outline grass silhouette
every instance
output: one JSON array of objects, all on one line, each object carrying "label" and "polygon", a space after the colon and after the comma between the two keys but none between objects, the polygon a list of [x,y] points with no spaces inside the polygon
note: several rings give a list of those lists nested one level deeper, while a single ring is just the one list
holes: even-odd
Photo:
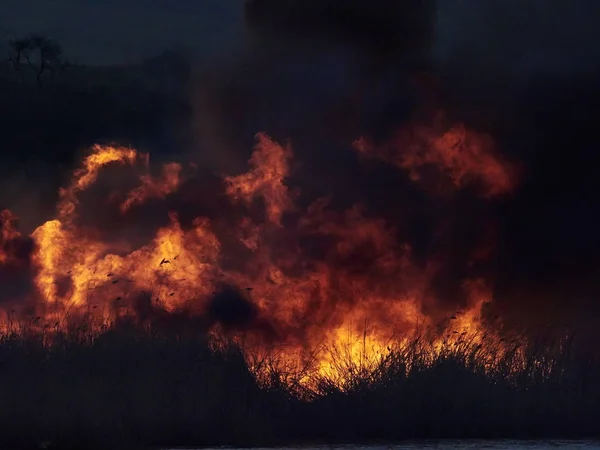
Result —
[{"label": "grass silhouette", "polygon": [[419,336],[404,344],[391,347],[386,356],[358,361],[344,360],[344,351],[338,351],[332,359],[342,377],[335,379],[313,373],[311,383],[297,383],[304,375],[277,364],[275,352],[253,363],[239,345],[212,337],[194,327],[174,329],[142,328],[123,321],[94,335],[80,327],[65,333],[45,334],[24,328],[4,336],[0,342],[0,444],[21,446],[49,442],[59,446],[87,446],[115,447],[123,445],[155,446],[162,445],[260,445],[391,441],[422,438],[564,438],[599,436],[600,364],[569,341],[551,346],[523,345],[516,340],[498,354],[498,341],[476,346],[468,341],[447,343],[433,351],[429,341]]}]

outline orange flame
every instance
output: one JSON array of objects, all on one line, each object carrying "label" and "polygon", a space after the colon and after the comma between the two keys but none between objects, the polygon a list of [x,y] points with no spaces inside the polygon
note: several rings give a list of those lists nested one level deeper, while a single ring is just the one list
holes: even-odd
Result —
[{"label": "orange flame", "polygon": [[148,175],[142,175],[140,179],[142,184],[129,193],[125,201],[121,204],[120,209],[122,213],[127,212],[133,205],[140,204],[151,198],[163,199],[166,196],[177,191],[181,182],[180,175],[182,168],[180,164],[176,163],[168,163],[163,168],[163,177],[156,179]]},{"label": "orange flame", "polygon": [[362,154],[381,159],[408,171],[409,177],[414,181],[422,181],[422,170],[428,166],[436,167],[448,176],[455,187],[460,188],[474,181],[481,184],[484,196],[493,197],[509,193],[515,188],[515,178],[514,169],[495,155],[492,141],[488,136],[467,130],[462,124],[448,128],[443,125],[441,116],[434,126],[417,124],[400,130],[392,142],[384,146],[377,148],[365,138],[361,138],[354,143],[354,148]]},{"label": "orange flame", "polygon": [[9,248],[9,242],[20,236],[20,232],[15,227],[15,225],[17,218],[11,211],[7,210],[0,211],[0,224],[1,228],[0,239],[0,266],[13,260],[13,255]]},{"label": "orange flame", "polygon": [[[422,304],[429,299],[430,271],[414,265],[411,246],[398,241],[396,230],[381,219],[372,217],[359,204],[342,213],[329,208],[329,199],[317,200],[303,212],[295,205],[285,182],[290,170],[291,149],[282,147],[264,134],[258,134],[248,173],[224,179],[224,188],[232,203],[251,205],[255,198],[263,199],[267,224],[246,217],[230,229],[242,247],[233,249],[224,243],[208,218],[198,217],[184,228],[175,212],[169,213],[169,223],[157,230],[153,239],[137,248],[104,242],[98,235],[78,227],[72,219],[78,214],[79,194],[93,185],[102,170],[112,164],[131,165],[141,161],[146,168],[150,158],[129,148],[95,146],[73,175],[70,185],[60,191],[57,218],[44,223],[30,235],[36,246],[32,255],[39,308],[48,320],[54,321],[62,313],[86,312],[109,323],[121,315],[131,313],[139,296],[148,295],[153,307],[169,312],[184,310],[203,315],[218,298],[215,294],[224,283],[242,291],[239,301],[249,303],[253,314],[236,323],[234,332],[258,346],[275,342],[287,345],[280,358],[287,361],[314,358],[319,373],[334,377],[335,355],[330,351],[312,352],[316,349],[342,349],[353,362],[366,360],[368,354],[383,357],[388,351],[391,339],[422,326],[436,327],[438,317],[424,312]],[[488,182],[489,193],[505,192],[511,185],[505,168],[482,150],[455,150],[454,139],[466,140],[465,130],[454,130],[449,134],[421,140],[432,150],[428,157],[415,149],[398,159],[401,166],[414,167],[425,161],[439,163],[447,169],[457,185],[473,173]],[[122,213],[150,198],[161,199],[177,192],[181,183],[181,165],[173,163],[164,166],[161,179],[143,175],[140,186],[130,191],[118,208]],[[451,329],[458,332],[475,332],[482,326],[480,314],[484,303],[493,300],[485,280],[465,280],[467,307],[457,315]],[[14,226],[15,217],[7,210],[0,215],[2,230],[0,265],[6,264],[5,243],[19,235]],[[280,222],[284,213],[300,214],[293,228],[285,229]],[[302,239],[315,241],[310,247],[302,245]]]},{"label": "orange flame", "polygon": [[289,195],[287,187],[283,182],[290,172],[288,162],[292,154],[289,148],[285,149],[276,143],[264,133],[259,133],[257,137],[258,141],[253,154],[249,162],[253,169],[248,173],[235,177],[226,177],[226,192],[234,201],[242,201],[249,205],[256,196],[262,196],[266,202],[267,217],[271,223],[279,225],[283,213],[293,208],[293,203]]}]

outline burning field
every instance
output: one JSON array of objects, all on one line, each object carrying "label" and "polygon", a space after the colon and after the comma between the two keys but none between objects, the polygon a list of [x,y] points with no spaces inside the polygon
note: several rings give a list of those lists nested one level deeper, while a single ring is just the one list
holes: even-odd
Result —
[{"label": "burning field", "polygon": [[[198,191],[198,179],[204,176],[194,164],[167,163],[155,167],[148,155],[126,147],[96,145],[87,152],[67,185],[60,189],[56,215],[26,236],[19,231],[17,217],[8,210],[2,211],[1,275],[10,287],[3,293],[2,328],[5,334],[23,328],[52,334],[84,325],[96,334],[127,318],[144,328],[176,316],[192,318],[208,333],[238,342],[252,355],[277,347],[278,362],[310,368],[313,372],[337,377],[332,358],[340,350],[355,364],[364,359],[383,358],[391,348],[416,333],[426,334],[436,348],[448,342],[475,341],[500,333],[503,322],[485,313],[493,303],[493,280],[484,266],[494,257],[495,245],[492,234],[473,246],[464,266],[464,275],[457,283],[456,302],[448,302],[434,286],[446,269],[434,258],[419,262],[402,229],[369,212],[360,202],[341,210],[331,206],[333,196],[310,199],[302,198],[302,186],[294,183],[294,143],[280,143],[259,132],[246,173],[222,176],[209,192]],[[406,174],[417,185],[426,179],[428,188],[448,192],[471,188],[486,201],[509,195],[517,185],[517,170],[497,153],[490,138],[470,131],[460,124],[447,124],[441,115],[431,123],[409,125],[388,143],[376,144],[363,137],[352,145],[358,157],[382,160]],[[196,214],[206,203],[218,201],[217,214]]]},{"label": "burning field", "polygon": [[[497,223],[484,213],[469,226],[450,215],[429,230],[433,244],[425,249],[406,222],[396,219],[411,210],[381,214],[367,202],[338,202],[334,194],[312,198],[302,187],[311,177],[296,156],[293,142],[279,142],[265,133],[258,133],[245,171],[221,175],[188,161],[153,163],[148,154],[123,146],[96,145],[86,151],[58,193],[55,214],[28,233],[19,229],[19,218],[7,208],[1,214],[0,276],[2,281],[0,364],[3,405],[0,416],[6,425],[0,443],[43,442],[113,446],[129,442],[144,445],[257,445],[315,441],[338,442],[423,438],[588,436],[596,433],[599,364],[590,347],[574,345],[578,330],[557,326],[544,336],[539,328],[521,329],[513,311],[505,314],[496,297]],[[439,114],[431,120],[410,121],[383,142],[364,136],[349,142],[345,151],[365,171],[374,163],[441,205],[466,195],[480,206],[501,203],[515,195],[523,181],[521,164],[500,154],[491,137]]]},{"label": "burning field", "polygon": [[[383,2],[380,10],[364,2],[299,2],[291,9],[280,2],[248,1],[245,12],[249,28],[240,54],[228,55],[218,64],[187,73],[169,111],[156,99],[134,112],[120,87],[107,101],[101,88],[92,98],[68,86],[35,87],[40,135],[6,127],[15,161],[20,160],[20,143],[49,154],[52,175],[37,169],[23,175],[7,170],[0,197],[0,446],[45,441],[74,444],[205,445],[252,445],[441,438],[587,437],[600,435],[599,280],[598,188],[596,140],[597,78],[584,71],[568,77],[544,72],[543,57],[539,76],[512,47],[536,53],[541,43],[524,33],[518,45],[499,38],[506,51],[469,59],[486,46],[463,47],[464,31],[451,28],[461,10],[443,2]],[[34,115],[17,103],[4,107],[10,124],[30,124]],[[165,137],[165,126],[184,141],[169,136],[164,153],[151,146]],[[72,107],[62,120],[54,119],[54,101]],[[434,22],[437,7],[449,21]],[[508,19],[519,15],[502,3]],[[73,160],[65,156],[80,144]]]}]

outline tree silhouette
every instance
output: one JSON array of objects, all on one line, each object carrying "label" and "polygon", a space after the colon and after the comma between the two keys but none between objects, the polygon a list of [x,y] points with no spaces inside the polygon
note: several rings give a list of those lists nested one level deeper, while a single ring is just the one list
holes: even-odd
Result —
[{"label": "tree silhouette", "polygon": [[8,62],[10,67],[17,73],[22,74],[21,67],[27,55],[31,52],[32,48],[32,42],[30,38],[23,38],[19,39],[16,39],[9,41],[9,53]]},{"label": "tree silhouette", "polygon": [[30,39],[32,51],[26,53],[25,57],[28,63],[35,73],[37,86],[41,86],[41,81],[44,73],[49,72],[53,78],[62,63],[63,52],[61,47],[56,41],[40,35],[32,35]]},{"label": "tree silhouette", "polygon": [[22,76],[22,67],[25,62],[34,73],[37,86],[41,87],[43,77],[47,72],[54,78],[56,71],[63,67],[64,63],[63,52],[62,47],[54,40],[42,35],[35,34],[24,38],[17,39],[9,41],[9,63],[14,71],[18,73]]}]

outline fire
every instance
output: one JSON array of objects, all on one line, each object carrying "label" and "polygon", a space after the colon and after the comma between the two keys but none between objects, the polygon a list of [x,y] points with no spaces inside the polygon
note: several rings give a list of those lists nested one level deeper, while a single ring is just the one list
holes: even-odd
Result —
[{"label": "fire", "polygon": [[0,224],[1,228],[0,241],[0,265],[6,264],[14,258],[9,247],[9,243],[20,236],[20,232],[15,227],[15,225],[17,218],[11,211],[7,210],[0,211]]},{"label": "fire", "polygon": [[263,197],[266,203],[267,218],[270,222],[279,225],[282,214],[293,207],[293,203],[289,195],[288,190],[283,181],[289,175],[289,168],[288,161],[292,154],[289,148],[285,149],[273,141],[266,134],[261,133],[257,135],[259,151],[255,152],[249,162],[252,170],[245,174],[235,177],[229,177],[225,178],[227,194],[235,201],[242,201],[249,205],[255,196],[259,195]]},{"label": "fire", "polygon": [[176,163],[170,163],[163,166],[163,178],[156,179],[148,175],[143,175],[140,177],[141,185],[130,192],[125,200],[120,206],[120,211],[124,213],[128,211],[133,205],[142,204],[149,198],[156,198],[161,199],[177,190],[181,181],[180,176],[182,168],[180,164]]},{"label": "fire", "polygon": [[493,197],[509,193],[514,189],[516,182],[514,170],[510,165],[503,161],[494,153],[493,142],[489,136],[468,130],[464,125],[447,126],[442,114],[435,120],[433,125],[416,123],[400,130],[391,142],[378,148],[363,137],[354,143],[355,149],[362,154],[384,160],[406,170],[413,181],[418,182],[422,180],[423,170],[430,166],[437,168],[440,172],[447,174],[455,188],[460,188],[474,182],[480,185],[484,196]]},{"label": "fire", "polygon": [[106,166],[113,163],[128,164],[133,163],[138,156],[137,152],[133,149],[127,148],[95,145],[92,149],[91,154],[86,157],[83,162],[81,167],[74,172],[70,187],[60,190],[60,201],[58,207],[58,213],[60,217],[67,217],[75,212],[77,205],[77,193],[86,189],[95,182],[101,169]]},{"label": "fire", "polygon": [[[130,166],[142,171],[137,188],[109,197],[119,215],[135,219],[135,208],[152,198],[159,200],[177,194],[182,184],[182,164],[164,164],[161,177],[151,176],[149,156],[130,148],[95,145],[60,194],[56,217],[39,226],[31,235],[34,292],[27,292],[27,298],[34,298],[41,318],[50,324],[63,317],[92,317],[106,325],[123,315],[142,315],[140,302],[145,299],[146,308],[167,313],[182,312],[207,318],[207,325],[246,342],[254,348],[284,344],[281,361],[312,362],[317,373],[335,379],[342,359],[359,366],[378,363],[402,337],[418,329],[435,329],[441,316],[455,314],[444,329],[455,342],[467,333],[475,334],[482,326],[481,313],[483,305],[493,299],[487,279],[464,280],[465,305],[462,311],[427,311],[423,304],[437,304],[429,288],[433,271],[415,264],[411,246],[398,238],[400,231],[359,204],[340,212],[331,207],[329,198],[316,199],[304,210],[295,203],[288,181],[293,150],[277,143],[265,134],[258,134],[248,173],[223,178],[223,189],[231,204],[245,213],[242,219],[198,217],[185,221],[173,210],[148,242],[139,245],[106,239],[93,226],[80,224],[82,194],[97,183],[101,172],[115,166]],[[434,137],[418,130],[419,144],[393,160],[418,181],[416,169],[427,162],[440,165],[458,188],[471,177],[480,177],[490,195],[509,191],[513,187],[507,166],[495,159],[462,127]],[[8,264],[10,243],[21,236],[15,227],[16,217],[6,210],[1,214],[0,269]]]}]

